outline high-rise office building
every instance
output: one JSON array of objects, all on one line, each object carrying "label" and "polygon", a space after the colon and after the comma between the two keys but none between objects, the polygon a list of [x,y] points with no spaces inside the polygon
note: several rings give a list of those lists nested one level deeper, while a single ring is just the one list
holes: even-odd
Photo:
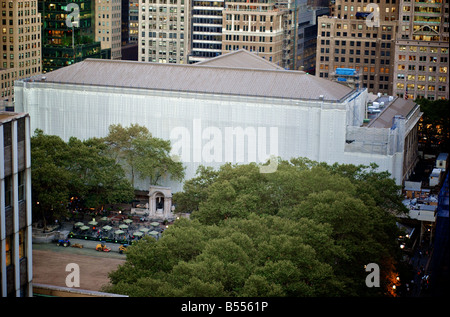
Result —
[{"label": "high-rise office building", "polygon": [[32,296],[32,243],[31,190],[31,165],[30,142],[30,119],[27,113],[0,112],[0,288],[0,296],[4,297],[8,296],[19,297]]},{"label": "high-rise office building", "polygon": [[[71,2],[64,0],[39,0],[39,11],[42,17],[42,64],[43,72],[48,72],[83,60],[87,58],[102,58],[109,59],[111,56],[111,49],[102,50],[100,42],[96,42],[95,35],[95,5],[94,0],[81,0],[72,3],[77,5],[77,10],[73,10],[67,5]],[[68,16],[72,17],[71,22],[75,22],[70,25],[67,24]],[[78,21],[77,22],[74,15],[78,15]]]},{"label": "high-rise office building", "polygon": [[302,70],[311,74],[315,74],[316,66],[317,40],[317,33],[318,17],[329,14],[329,10],[328,6],[319,6],[322,0],[313,1],[297,0],[298,2],[299,12],[297,22],[297,39],[295,43],[296,47],[295,52],[296,57],[295,68],[298,70]]},{"label": "high-rise office building", "polygon": [[191,21],[192,21],[191,40],[191,52],[189,58],[189,63],[193,63],[202,61],[221,55],[222,51],[222,16],[225,0],[192,0]]},{"label": "high-rise office building", "polygon": [[121,0],[121,60],[138,60],[138,49],[139,27],[139,0]]},{"label": "high-rise office building", "polygon": [[189,0],[140,0],[139,5],[139,35],[138,60],[143,61],[165,63],[187,63],[189,47],[189,30],[190,26],[189,17]]},{"label": "high-rise office building", "polygon": [[122,46],[125,46],[129,44],[137,44],[138,40],[139,20],[139,0],[121,0],[121,20],[122,28],[121,26],[122,38]]},{"label": "high-rise office building", "polygon": [[128,21],[129,21],[128,27],[129,37],[129,43],[137,44],[138,43],[139,33],[139,0],[129,0],[129,17]]},{"label": "high-rise office building", "polygon": [[316,63],[317,67],[316,76],[327,78],[335,76],[336,68],[352,68],[361,74],[361,85],[368,88],[369,92],[387,94],[391,95],[393,91],[393,72],[394,64],[393,59],[398,16],[398,2],[394,0],[383,0],[373,3],[368,0],[336,0],[334,6],[334,17],[319,17],[318,22],[317,54]]},{"label": "high-rise office building", "polygon": [[400,12],[398,34],[395,42],[394,77],[394,94],[408,99],[425,98],[432,100],[441,99],[449,99],[449,4],[448,0],[400,0]]},{"label": "high-rise office building", "polygon": [[96,41],[101,43],[101,49],[111,49],[111,59],[121,59],[121,48],[122,32],[121,28],[122,22],[121,16],[122,12],[121,5],[122,5],[121,0],[95,0],[95,37]]},{"label": "high-rise office building", "polygon": [[282,3],[271,0],[231,0],[225,2],[223,13],[222,42],[222,54],[241,49],[245,49],[256,53],[263,58],[268,60],[284,68],[292,68],[293,62],[294,47],[295,21],[295,9],[291,2]]},{"label": "high-rise office building", "polygon": [[12,106],[14,91],[14,80],[27,77],[41,73],[42,69],[41,62],[41,17],[37,9],[37,1],[27,0],[1,0],[1,7],[2,16],[1,25],[1,39],[0,72],[1,94],[0,102],[7,106]]}]

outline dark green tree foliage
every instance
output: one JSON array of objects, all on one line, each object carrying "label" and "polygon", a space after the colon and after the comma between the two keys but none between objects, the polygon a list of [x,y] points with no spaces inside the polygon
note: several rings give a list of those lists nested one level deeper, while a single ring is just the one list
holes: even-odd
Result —
[{"label": "dark green tree foliage", "polygon": [[46,135],[40,130],[36,130],[35,134],[31,139],[32,177],[32,196],[35,209],[40,211],[44,220],[48,218],[59,218],[66,212],[68,203],[73,196],[80,198],[87,208],[96,208],[103,204],[123,202],[133,200],[134,192],[130,183],[126,180],[124,172],[121,167],[105,153],[106,145],[98,139],[92,139],[81,141],[73,137],[67,142],[56,136]]},{"label": "dark green tree foliage", "polygon": [[85,141],[81,141],[73,137],[68,141],[69,150],[69,154],[72,159],[70,162],[69,169],[76,176],[72,178],[72,192],[75,196],[83,198],[86,206],[95,208],[103,204],[111,204],[121,202],[127,202],[132,200],[134,196],[134,191],[127,179],[123,170],[120,165],[115,163],[115,161],[106,154],[107,146],[99,139],[89,139]]},{"label": "dark green tree foliage", "polygon": [[65,212],[67,203],[70,193],[70,188],[71,174],[68,169],[69,165],[68,163],[69,159],[68,146],[62,139],[56,136],[50,136],[44,135],[42,130],[36,130],[34,135],[31,139],[31,154],[32,176],[32,193],[34,216],[38,215],[44,222],[44,229],[46,226],[46,219],[53,215],[57,216]]},{"label": "dark green tree foliage", "polygon": [[[375,172],[376,166],[329,165],[302,159],[280,161],[276,173],[261,174],[256,164],[233,166],[227,163],[218,171],[201,168],[197,177],[185,183],[185,191],[175,196],[175,202],[183,202],[177,209],[192,211],[190,220],[177,220],[158,241],[146,237],[130,248],[126,263],[110,274],[111,285],[105,290],[135,296],[362,296],[386,294],[386,288],[368,288],[365,283],[366,275],[364,264],[379,263],[382,277],[393,276],[398,255],[396,218],[394,214],[402,211],[398,188],[388,174]],[[383,287],[389,284],[387,280],[382,282]]]}]

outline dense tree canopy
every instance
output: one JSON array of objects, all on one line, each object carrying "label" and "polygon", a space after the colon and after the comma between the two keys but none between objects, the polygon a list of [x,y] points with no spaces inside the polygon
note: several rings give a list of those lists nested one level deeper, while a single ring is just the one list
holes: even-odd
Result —
[{"label": "dense tree canopy", "polygon": [[[404,212],[397,186],[387,173],[376,172],[376,166],[327,165],[300,158],[289,161],[280,161],[276,173],[260,173],[256,164],[234,166],[226,164],[218,171],[200,167],[197,177],[185,183],[184,191],[175,195],[174,200],[179,210],[192,212],[190,220],[177,220],[157,241],[152,238],[143,239],[129,249],[126,263],[110,274],[111,285],[105,290],[135,296],[346,296],[386,294],[391,287],[396,275],[395,269],[398,253],[396,220],[394,213]],[[365,283],[366,273],[363,267],[371,262],[380,265],[382,288],[368,288]]]},{"label": "dense tree canopy", "polygon": [[84,142],[72,137],[67,143],[57,136],[46,135],[40,130],[36,130],[31,140],[32,176],[32,196],[35,210],[39,211],[43,220],[47,218],[59,218],[66,212],[68,203],[71,197],[76,197],[81,200],[86,208],[95,208],[101,205],[133,200],[134,192],[130,183],[126,180],[124,172],[121,167],[105,153],[107,147],[103,142],[97,139],[89,139]]}]

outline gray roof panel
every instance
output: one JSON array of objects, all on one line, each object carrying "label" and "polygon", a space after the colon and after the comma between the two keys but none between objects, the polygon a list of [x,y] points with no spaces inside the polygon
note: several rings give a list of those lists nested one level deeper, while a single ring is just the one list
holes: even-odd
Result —
[{"label": "gray roof panel", "polygon": [[299,71],[256,69],[225,66],[191,65],[152,63],[145,62],[87,59],[81,62],[41,75],[34,76],[31,80],[41,81],[44,76],[46,82],[117,87],[123,87],[190,92],[196,92],[220,94],[245,95],[261,97],[269,97],[293,99],[309,99],[318,100],[322,94],[325,101],[338,101],[350,94],[353,90],[343,85]]}]

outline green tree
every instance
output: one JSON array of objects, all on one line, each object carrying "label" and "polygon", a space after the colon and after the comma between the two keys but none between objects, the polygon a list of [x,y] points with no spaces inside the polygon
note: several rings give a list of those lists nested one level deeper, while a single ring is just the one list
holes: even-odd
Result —
[{"label": "green tree", "polygon": [[[130,248],[126,262],[115,271],[110,273],[111,285],[103,290],[135,296],[265,296],[327,296],[337,295],[342,285],[334,275],[332,267],[323,261],[332,254],[333,261],[341,256],[342,252],[329,236],[331,232],[328,226],[315,223],[306,219],[296,222],[274,216],[261,216],[251,213],[246,219],[234,218],[223,222],[221,226],[211,225],[204,225],[197,221],[182,219],[165,231],[163,237],[157,241],[149,237],[144,238]],[[327,255],[321,255],[319,249],[327,250]],[[255,289],[261,285],[265,287]]]},{"label": "green tree", "polygon": [[161,179],[168,176],[174,180],[181,181],[184,177],[184,168],[182,163],[175,160],[171,157],[170,152],[171,150],[170,141],[155,138],[151,136],[147,138],[139,138],[134,140],[133,143],[136,152],[135,167],[141,178],[148,178],[151,184],[157,185]]},{"label": "green tree", "polygon": [[184,182],[183,191],[178,192],[173,194],[173,200],[176,204],[177,212],[190,212],[198,210],[200,202],[206,200],[208,196],[208,188],[215,180],[218,175],[218,171],[216,171],[211,167],[206,167],[202,165],[198,167],[196,173],[196,177],[193,178]]},{"label": "green tree", "polygon": [[69,187],[72,176],[68,168],[68,146],[62,139],[56,136],[45,136],[42,130],[36,130],[31,140],[32,192],[33,205],[34,215],[40,215],[40,219],[43,220],[45,231],[47,228],[47,221],[54,217],[59,218],[65,214],[69,195],[70,193]]},{"label": "green tree", "polygon": [[36,130],[31,140],[32,176],[32,196],[34,208],[39,211],[44,222],[44,227],[48,218],[60,218],[65,215],[70,197],[75,196],[84,201],[86,207],[98,207],[103,204],[130,201],[134,196],[134,191],[130,184],[125,177],[123,169],[105,153],[107,149],[105,144],[100,139],[92,139],[81,141],[72,137],[68,142],[64,142],[59,136],[45,135],[42,130]]},{"label": "green tree", "polygon": [[123,170],[120,165],[115,163],[115,160],[109,157],[106,153],[107,147],[100,139],[89,139],[85,141],[81,141],[73,137],[71,137],[68,143],[70,157],[74,159],[70,163],[69,170],[75,175],[71,182],[71,194],[80,198],[84,201],[86,207],[91,208],[96,208],[103,204],[109,204],[132,201],[134,195],[134,189],[126,178]]},{"label": "green tree", "polygon": [[149,179],[151,184],[156,184],[163,177],[169,176],[176,180],[182,180],[184,176],[184,168],[181,162],[174,161],[170,155],[170,141],[168,141],[153,137],[146,127],[141,126],[137,124],[132,124],[128,127],[124,127],[120,124],[109,126],[109,134],[103,139],[110,149],[112,156],[117,162],[122,164],[126,170],[130,173],[132,186],[134,187],[135,181],[135,177],[137,176],[143,179]]},{"label": "green tree", "polygon": [[[276,173],[260,173],[257,164],[237,165],[225,164],[218,171],[202,168],[194,179],[186,183],[185,192],[177,196],[188,207],[190,199],[194,208],[189,220],[179,220],[165,232],[157,242],[149,238],[143,239],[132,248],[125,264],[110,275],[112,284],[110,291],[131,295],[142,294],[149,296],[215,296],[335,296],[380,295],[388,289],[390,277],[395,276],[395,267],[398,256],[396,213],[402,212],[401,199],[397,192],[398,188],[388,174],[376,171],[376,166],[330,165],[299,158],[291,161],[280,161]],[[364,264],[380,263],[383,289],[366,288]],[[154,285],[153,290],[142,290],[141,285]]]}]

